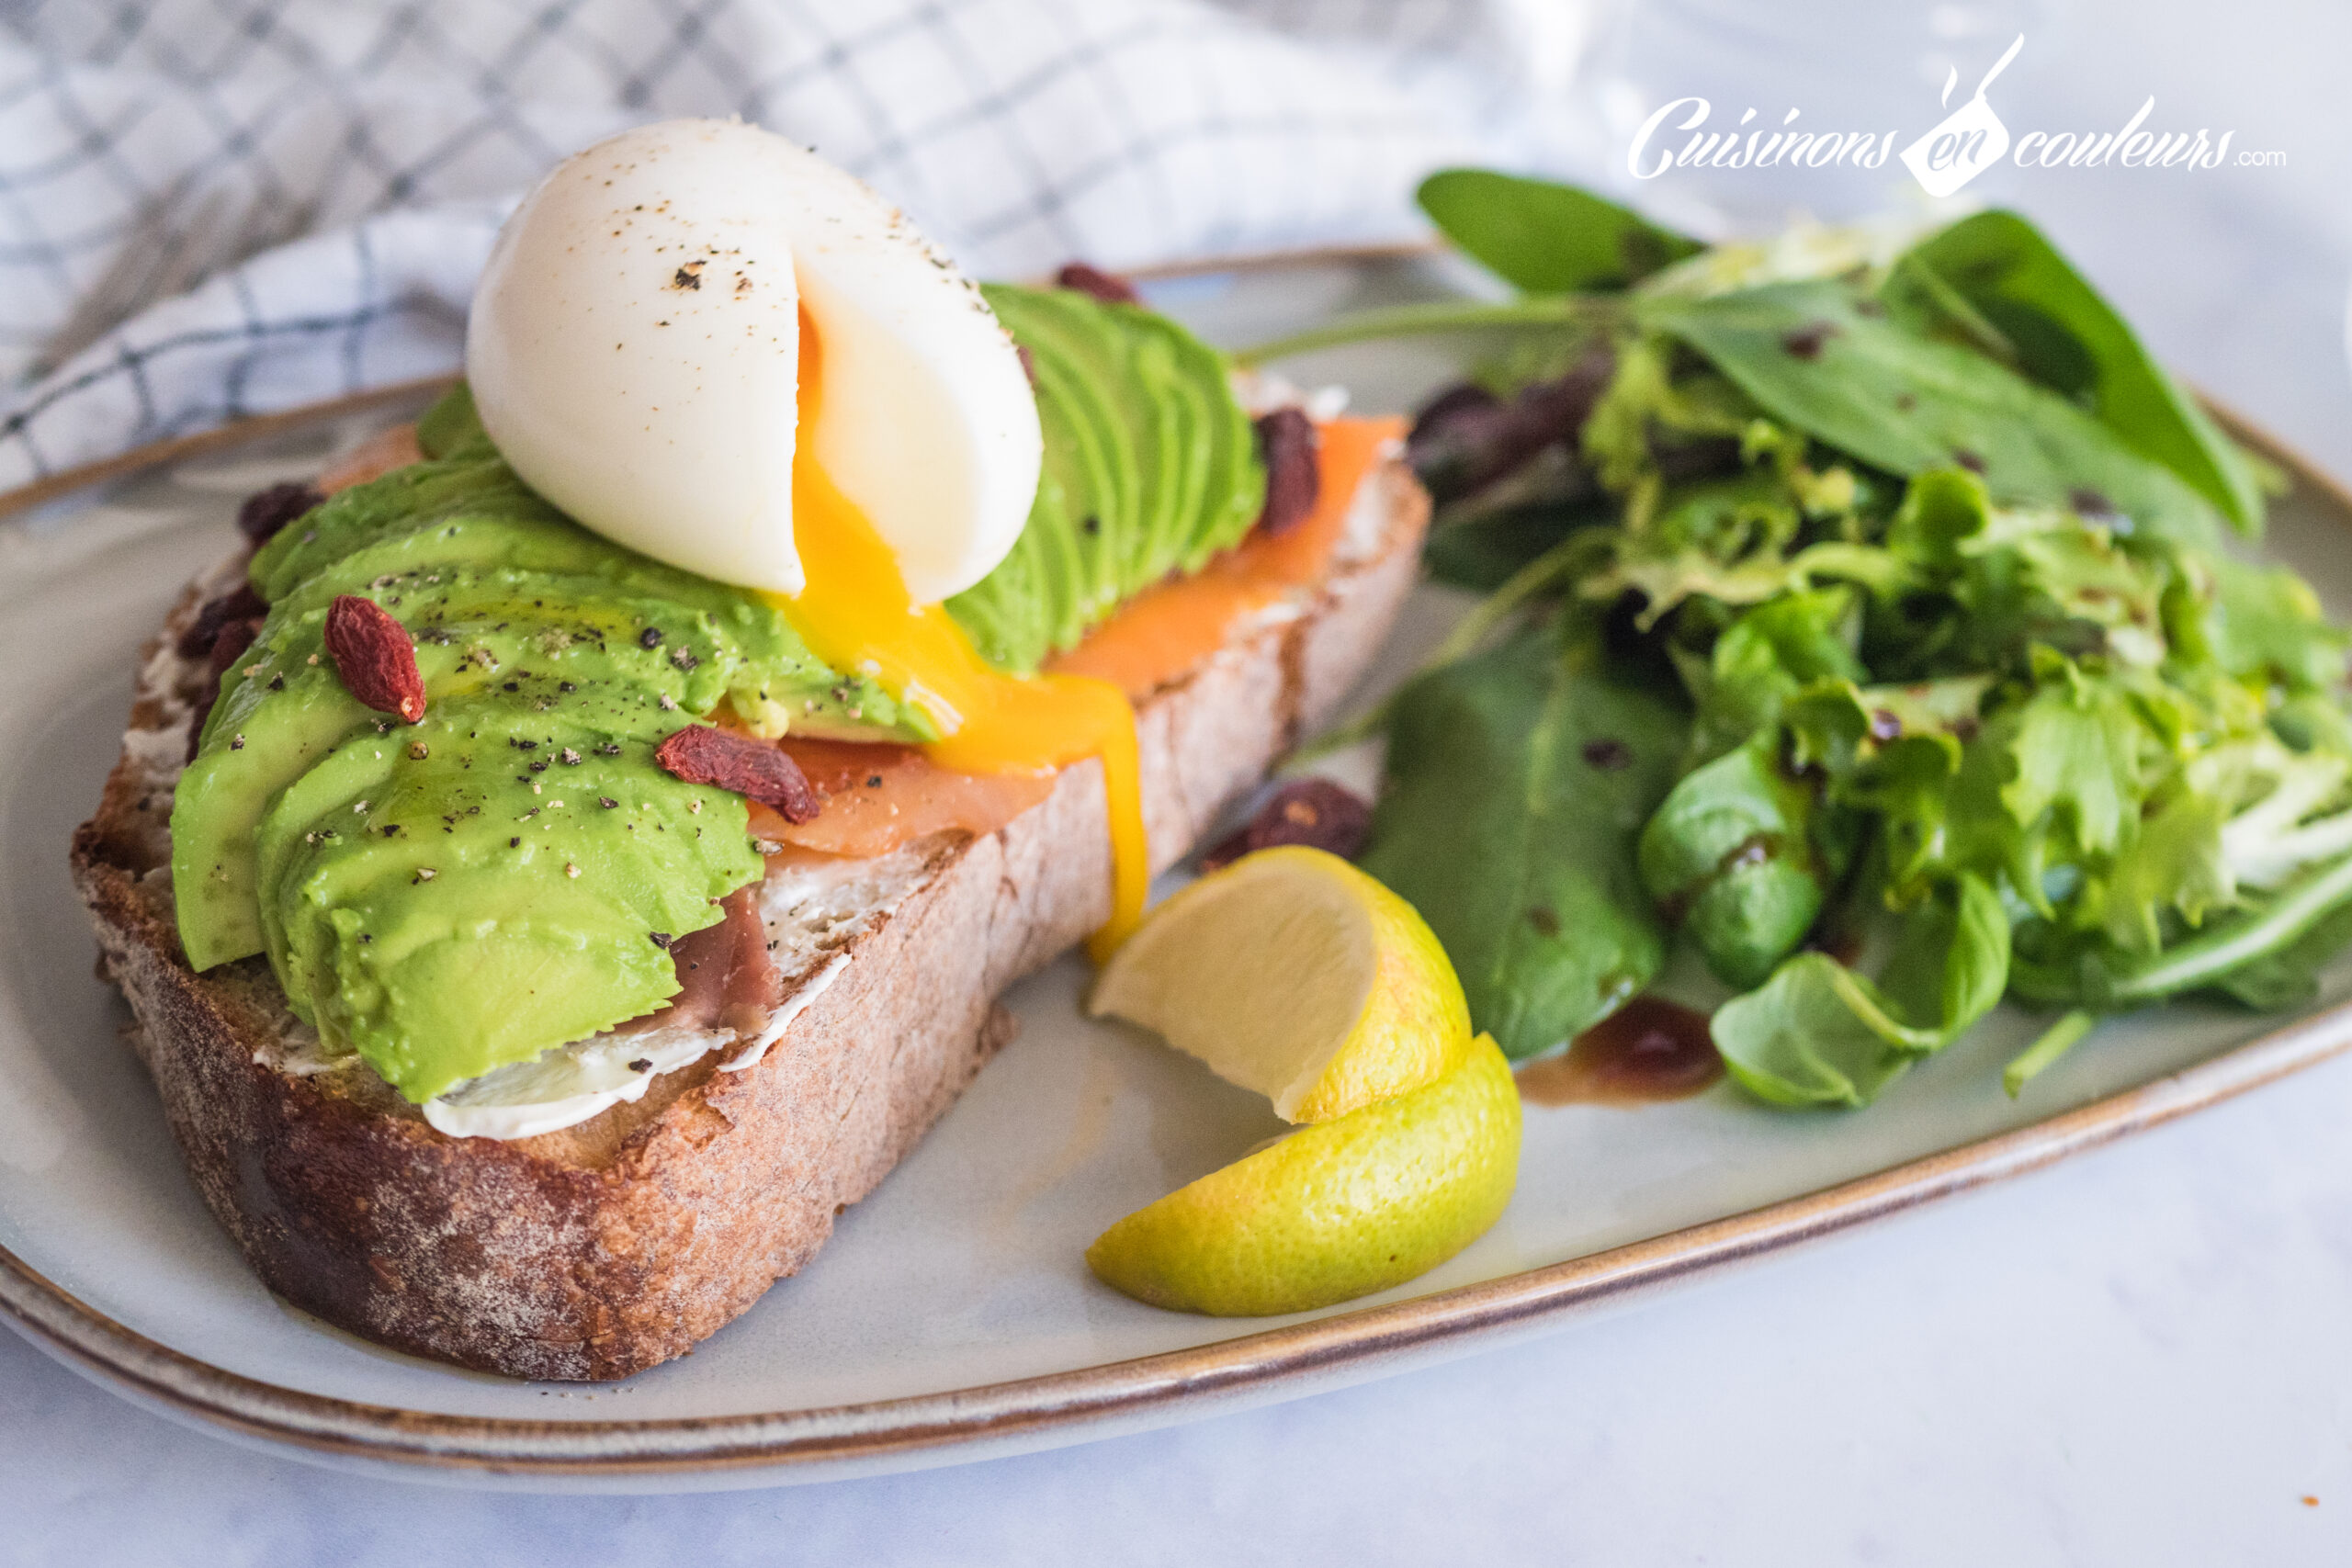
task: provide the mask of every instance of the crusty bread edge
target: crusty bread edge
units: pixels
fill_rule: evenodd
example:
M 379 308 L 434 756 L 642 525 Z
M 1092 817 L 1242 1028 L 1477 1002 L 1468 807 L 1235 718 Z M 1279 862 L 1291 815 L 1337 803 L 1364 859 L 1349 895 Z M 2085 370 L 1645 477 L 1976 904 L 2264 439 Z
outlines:
M 607 1138 L 447 1139 L 360 1073 L 298 1076 L 280 1071 L 270 1050 L 284 1007 L 258 959 L 198 976 L 187 968 L 173 924 L 168 870 L 153 865 L 152 799 L 127 745 L 96 815 L 74 834 L 71 861 L 110 976 L 131 1002 L 140 1046 L 199 1191 L 267 1287 L 326 1321 L 402 1350 L 513 1376 L 568 1380 L 617 1379 L 671 1358 L 717 1331 L 817 1253 L 840 1211 L 870 1191 L 954 1100 L 1012 1029 L 994 998 L 1097 926 L 1108 913 L 1107 825 L 1097 766 L 1069 769 L 1047 800 L 993 834 L 926 845 L 927 873 L 908 897 L 849 942 L 850 961 L 752 1068 L 721 1073 L 710 1056 L 614 1117 Z M 1292 618 L 1256 627 L 1137 705 L 1148 821 L 1156 868 L 1182 857 L 1221 808 L 1335 707 L 1363 672 L 1413 581 L 1429 502 L 1401 464 L 1388 462 L 1365 480 L 1380 525 L 1371 549 L 1337 566 Z M 134 730 L 162 717 L 134 711 Z

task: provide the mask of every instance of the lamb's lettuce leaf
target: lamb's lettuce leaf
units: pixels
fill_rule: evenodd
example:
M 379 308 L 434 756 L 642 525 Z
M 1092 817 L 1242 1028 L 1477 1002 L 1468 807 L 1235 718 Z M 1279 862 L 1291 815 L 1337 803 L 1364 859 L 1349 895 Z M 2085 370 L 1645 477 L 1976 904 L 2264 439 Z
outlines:
M 1804 953 L 1783 961 L 1761 987 L 1726 1003 L 1714 1015 L 1711 1032 L 1729 1072 L 1744 1088 L 1769 1102 L 1788 1106 L 1864 1106 L 1916 1060 L 1944 1048 L 2001 999 L 2010 959 L 2010 924 L 1996 895 L 1980 879 L 1963 874 L 1911 910 L 1880 980 L 1873 982 L 1822 953 Z
M 1759 984 L 1804 936 L 1824 905 L 1834 869 L 1816 840 L 1817 795 L 1810 783 L 1781 769 L 1777 728 L 1767 727 L 1744 745 L 1686 774 L 1643 828 L 1637 852 L 1643 885 L 1725 984 L 1743 989 Z

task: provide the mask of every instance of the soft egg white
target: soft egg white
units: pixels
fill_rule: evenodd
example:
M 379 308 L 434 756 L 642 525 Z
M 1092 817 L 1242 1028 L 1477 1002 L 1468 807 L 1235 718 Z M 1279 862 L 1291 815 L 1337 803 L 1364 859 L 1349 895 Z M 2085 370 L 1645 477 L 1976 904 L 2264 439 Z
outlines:
M 804 583 L 793 531 L 792 468 L 799 442 L 890 545 L 915 601 L 934 603 L 978 581 L 1013 546 L 1038 484 L 1043 447 L 1034 399 L 1016 350 L 971 283 L 897 210 L 862 183 L 780 136 L 737 121 L 674 120 L 627 131 L 569 159 L 526 197 L 503 227 L 476 291 L 469 325 L 466 370 L 487 432 L 524 479 L 589 528 L 662 560 L 730 583 L 795 594 Z M 821 391 L 811 430 L 799 429 L 798 346 L 803 307 L 821 345 Z

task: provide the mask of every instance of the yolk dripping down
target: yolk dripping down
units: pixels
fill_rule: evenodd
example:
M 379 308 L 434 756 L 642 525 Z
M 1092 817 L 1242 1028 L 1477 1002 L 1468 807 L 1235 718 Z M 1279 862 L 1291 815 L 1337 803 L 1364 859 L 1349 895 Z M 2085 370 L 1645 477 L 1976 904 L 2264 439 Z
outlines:
M 944 737 L 923 749 L 937 765 L 953 772 L 1046 773 L 1092 755 L 1101 758 L 1106 788 L 1113 863 L 1113 917 L 1090 943 L 1098 962 L 1117 947 L 1141 918 L 1148 879 L 1148 846 L 1141 810 L 1138 753 L 1133 708 L 1118 685 L 1091 677 L 1047 673 L 1029 680 L 1006 675 L 983 661 L 960 626 L 940 604 L 914 604 L 888 545 L 855 503 L 842 494 L 814 459 L 811 440 L 821 387 L 821 354 L 813 323 L 804 309 L 799 322 L 798 428 L 793 479 L 794 532 L 806 581 L 798 596 L 773 596 L 816 654 L 837 669 L 868 674 L 892 694 L 924 707 Z

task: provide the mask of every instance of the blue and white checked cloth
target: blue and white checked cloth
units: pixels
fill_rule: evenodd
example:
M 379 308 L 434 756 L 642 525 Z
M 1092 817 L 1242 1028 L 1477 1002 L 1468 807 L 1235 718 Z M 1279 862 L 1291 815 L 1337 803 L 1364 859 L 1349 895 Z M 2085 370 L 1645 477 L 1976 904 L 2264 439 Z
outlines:
M 0 490 L 227 420 L 454 369 L 473 280 L 503 211 L 560 156 L 628 124 L 681 115 L 739 115 L 806 141 L 877 186 L 981 276 L 1033 276 L 1075 256 L 1116 265 L 1417 232 L 1408 195 L 1418 175 L 1446 161 L 1538 156 L 1546 94 L 1578 45 L 1583 0 L 14 0 L 0 6 Z

